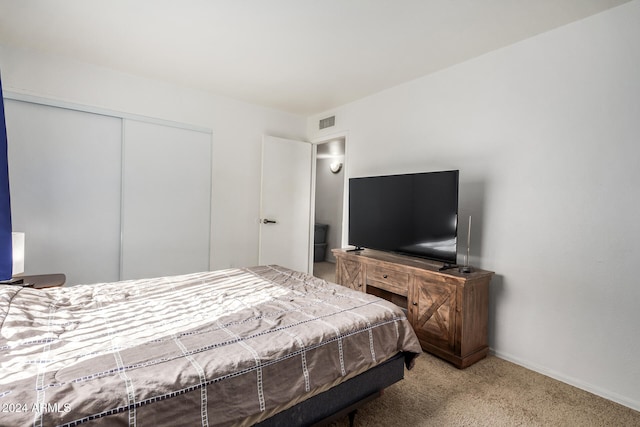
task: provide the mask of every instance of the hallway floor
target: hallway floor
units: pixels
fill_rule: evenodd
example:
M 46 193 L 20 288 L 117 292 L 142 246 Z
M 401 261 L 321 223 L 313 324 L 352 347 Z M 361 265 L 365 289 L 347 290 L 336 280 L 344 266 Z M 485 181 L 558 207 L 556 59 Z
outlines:
M 335 283 L 336 263 L 324 262 L 318 262 L 314 263 L 313 268 L 313 275 L 328 281 Z

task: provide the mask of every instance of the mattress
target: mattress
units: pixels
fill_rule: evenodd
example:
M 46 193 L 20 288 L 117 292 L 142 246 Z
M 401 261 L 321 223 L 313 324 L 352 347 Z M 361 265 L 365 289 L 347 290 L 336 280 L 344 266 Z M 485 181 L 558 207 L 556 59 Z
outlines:
M 388 301 L 279 266 L 260 266 L 167 277 L 37 290 L 12 286 L 0 286 L 0 425 L 25 426 L 125 425 L 146 426 L 207 425 L 252 425 L 363 372 L 404 351 L 408 365 L 422 349 L 402 310 Z

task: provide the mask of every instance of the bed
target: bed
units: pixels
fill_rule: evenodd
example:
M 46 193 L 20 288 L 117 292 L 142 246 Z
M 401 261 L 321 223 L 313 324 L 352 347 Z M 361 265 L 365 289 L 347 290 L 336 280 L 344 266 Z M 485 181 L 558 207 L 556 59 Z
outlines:
M 38 290 L 13 286 L 0 286 L 0 424 L 16 426 L 109 426 L 292 425 L 309 425 L 353 409 L 361 401 L 374 397 L 379 390 L 398 380 L 422 349 L 402 310 L 388 301 L 279 266 L 270 265 L 157 278 Z

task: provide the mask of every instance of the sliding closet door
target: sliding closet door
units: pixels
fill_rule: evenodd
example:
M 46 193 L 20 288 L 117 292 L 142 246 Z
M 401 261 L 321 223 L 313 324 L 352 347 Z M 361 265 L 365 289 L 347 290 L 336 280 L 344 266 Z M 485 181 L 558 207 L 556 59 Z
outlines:
M 67 277 L 67 284 L 90 283 L 119 280 L 121 168 L 121 147 L 122 119 L 102 115 L 13 100 L 5 100 L 8 146 L 13 230 L 26 232 L 25 274 L 65 273 Z
M 209 270 L 211 170 L 211 133 L 125 119 L 123 154 L 123 196 L 121 279 L 129 279 L 171 275 Z

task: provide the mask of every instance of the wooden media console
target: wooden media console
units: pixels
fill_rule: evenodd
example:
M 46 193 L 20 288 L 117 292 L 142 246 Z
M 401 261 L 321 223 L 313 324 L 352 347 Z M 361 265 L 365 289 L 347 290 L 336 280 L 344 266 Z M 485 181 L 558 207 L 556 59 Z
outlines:
M 489 349 L 487 340 L 489 293 L 489 284 L 494 272 L 476 269 L 469 273 L 460 273 L 457 268 L 439 271 L 443 264 L 419 258 L 370 250 L 351 251 L 344 249 L 331 250 L 337 260 L 336 273 L 336 282 L 341 285 L 384 298 L 405 309 L 409 320 L 416 333 L 424 350 L 448 361 L 460 369 L 466 368 L 486 356 Z

